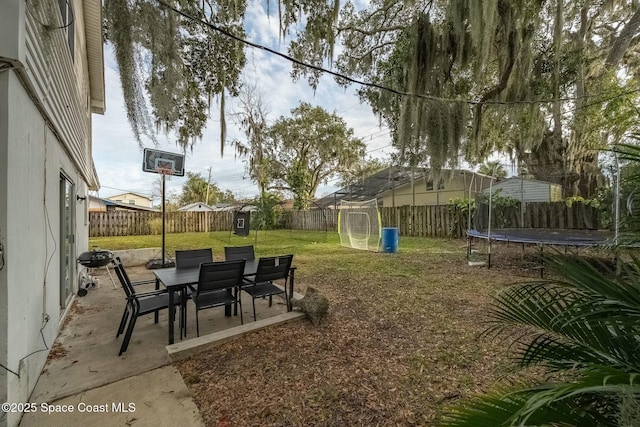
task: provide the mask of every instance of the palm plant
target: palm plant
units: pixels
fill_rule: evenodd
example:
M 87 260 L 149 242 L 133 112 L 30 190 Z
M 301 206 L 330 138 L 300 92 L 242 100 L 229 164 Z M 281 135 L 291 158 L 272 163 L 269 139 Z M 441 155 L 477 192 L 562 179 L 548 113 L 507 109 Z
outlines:
M 514 326 L 523 327 L 528 332 L 517 341 L 516 354 L 520 367 L 542 365 L 553 371 L 568 371 L 573 379 L 566 382 L 555 382 L 509 391 L 498 391 L 451 410 L 445 417 L 442 426 L 542 426 L 547 425 L 578 426 L 640 426 L 640 261 L 636 259 L 622 268 L 624 273 L 617 275 L 603 264 L 593 265 L 584 260 L 557 255 L 545 260 L 552 271 L 563 274 L 563 279 L 538 281 L 511 285 L 496 295 L 491 313 L 492 324 L 487 333 L 501 332 Z
M 635 257 L 615 271 L 602 263 L 590 263 L 583 259 L 554 254 L 544 261 L 556 279 L 543 280 L 512 285 L 495 294 L 487 334 L 497 334 L 517 328 L 526 331 L 515 341 L 515 355 L 520 367 L 543 366 L 553 372 L 565 373 L 569 380 L 495 391 L 470 402 L 453 408 L 444 416 L 441 425 L 450 427 L 547 426 L 613 426 L 640 427 L 640 259 Z M 615 149 L 627 160 L 640 161 L 640 148 L 633 146 L 622 146 Z

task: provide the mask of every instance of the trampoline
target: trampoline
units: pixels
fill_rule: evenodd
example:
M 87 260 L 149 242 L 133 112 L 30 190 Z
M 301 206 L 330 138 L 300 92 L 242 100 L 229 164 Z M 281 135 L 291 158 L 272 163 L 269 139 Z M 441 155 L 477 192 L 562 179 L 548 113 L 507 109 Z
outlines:
M 545 246 L 559 246 L 567 248 L 572 247 L 576 248 L 599 247 L 605 247 L 610 246 L 615 237 L 615 233 L 604 230 L 572 229 L 552 229 L 530 228 L 515 229 L 503 228 L 497 228 L 490 231 L 481 231 L 473 229 L 467 231 L 467 259 L 469 265 L 485 265 L 490 269 L 492 264 L 491 251 L 492 242 L 501 242 L 519 244 L 523 244 L 523 251 L 525 245 L 537 245 L 540 249 L 541 256 Z M 488 253 L 486 262 L 471 261 L 472 246 L 471 241 L 474 238 L 488 241 Z M 544 273 L 544 267 L 541 262 L 540 269 L 540 276 L 543 277 Z
M 565 246 L 598 247 L 607 244 L 614 235 L 612 232 L 604 230 L 557 229 L 540 229 L 531 228 L 527 229 L 492 229 L 489 235 L 488 231 L 467 230 L 467 237 L 474 238 L 511 243 L 536 244 L 542 245 Z

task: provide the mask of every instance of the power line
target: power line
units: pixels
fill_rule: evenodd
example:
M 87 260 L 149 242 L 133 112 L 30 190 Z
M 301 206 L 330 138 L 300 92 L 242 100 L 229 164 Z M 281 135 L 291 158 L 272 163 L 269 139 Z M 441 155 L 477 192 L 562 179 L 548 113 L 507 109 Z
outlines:
M 366 151 L 366 153 L 368 153 L 380 150 L 386 148 L 393 146 L 391 145 L 393 144 L 389 144 L 387 145 Z
M 375 83 L 363 81 L 325 68 L 304 62 L 265 46 L 247 40 L 237 36 L 222 28 L 194 17 L 168 4 L 163 0 L 157 0 L 159 4 L 185 18 L 210 28 L 236 41 L 254 48 L 259 49 L 280 57 L 300 66 L 331 75 L 359 85 L 373 88 L 396 94 L 396 95 L 413 97 L 431 101 L 452 102 L 462 102 L 472 106 L 481 105 L 519 105 L 548 104 L 558 102 L 564 102 L 575 101 L 581 99 L 592 98 L 603 95 L 585 95 L 578 97 L 566 97 L 551 99 L 503 101 L 490 100 L 480 101 L 451 98 L 444 98 L 428 95 L 402 91 Z M 639 92 L 640 88 L 612 96 L 609 100 Z M 574 111 L 580 108 L 584 108 L 587 106 L 583 106 L 572 110 Z M 606 100 L 595 102 L 598 103 L 605 102 Z
M 370 131 L 374 129 L 379 128 L 379 130 L 372 133 L 376 133 L 382 131 L 389 130 L 389 128 L 385 125 L 382 126 L 374 126 L 370 128 L 363 130 L 357 132 L 354 136 L 358 136 L 359 135 Z

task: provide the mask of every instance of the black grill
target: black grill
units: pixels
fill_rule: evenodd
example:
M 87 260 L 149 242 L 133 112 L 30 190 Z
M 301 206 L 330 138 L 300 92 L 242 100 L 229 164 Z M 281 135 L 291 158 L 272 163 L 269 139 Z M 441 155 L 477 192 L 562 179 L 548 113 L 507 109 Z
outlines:
M 78 256 L 78 262 L 82 265 L 88 268 L 97 268 L 102 267 L 110 263 L 114 257 L 113 253 L 111 251 L 103 250 L 95 250 L 84 252 Z

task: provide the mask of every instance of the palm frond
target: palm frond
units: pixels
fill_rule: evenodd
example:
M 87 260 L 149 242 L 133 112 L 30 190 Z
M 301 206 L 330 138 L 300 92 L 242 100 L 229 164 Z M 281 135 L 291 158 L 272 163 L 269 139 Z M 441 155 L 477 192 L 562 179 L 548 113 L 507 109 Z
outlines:
M 599 409 L 601 407 L 586 399 L 582 399 L 580 406 L 576 408 L 575 402 L 562 400 L 539 407 L 534 411 L 528 411 L 530 405 L 536 401 L 536 397 L 549 391 L 542 386 L 534 389 L 524 389 L 513 392 L 494 392 L 469 402 L 465 405 L 454 408 L 444 415 L 439 425 L 446 427 L 471 427 L 490 426 L 495 427 L 510 426 L 551 426 L 600 427 L 614 425 L 607 414 L 603 414 Z
M 515 325 L 529 328 L 531 333 L 527 340 L 519 340 L 520 348 L 519 358 L 524 366 L 540 363 L 555 369 L 563 369 L 583 363 L 601 363 L 633 370 L 640 370 L 640 290 L 635 282 L 630 284 L 628 278 L 638 276 L 638 265 L 632 264 L 623 278 L 617 277 L 610 271 L 603 272 L 582 260 L 563 257 L 548 257 L 548 264 L 556 271 L 562 271 L 565 277 L 561 280 L 551 280 L 517 284 L 507 287 L 496 295 L 490 313 L 493 322 L 486 333 L 499 333 Z

